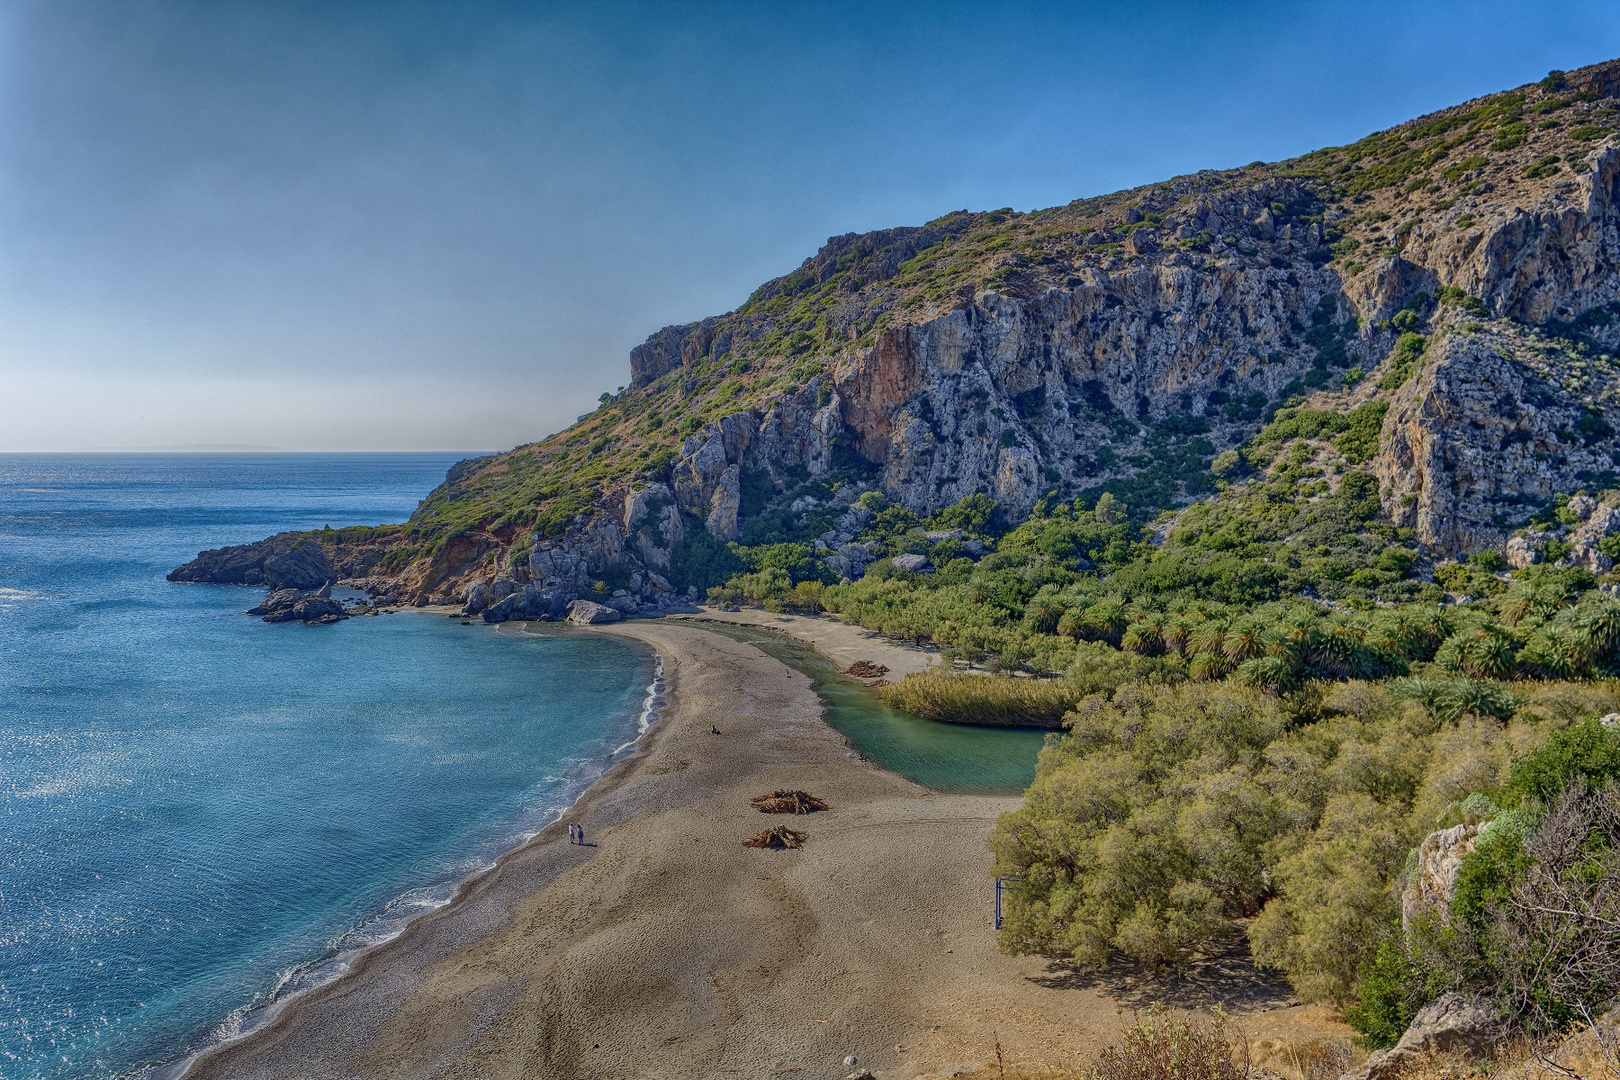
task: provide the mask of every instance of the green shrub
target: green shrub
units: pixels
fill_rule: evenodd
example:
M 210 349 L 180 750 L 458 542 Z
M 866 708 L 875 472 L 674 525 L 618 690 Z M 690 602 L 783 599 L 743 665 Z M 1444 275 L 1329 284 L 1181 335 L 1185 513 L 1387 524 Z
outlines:
M 1427 342 L 1421 335 L 1413 332 L 1405 332 L 1399 336 L 1391 352 L 1388 362 L 1388 370 L 1379 383 L 1380 389 L 1389 390 L 1397 389 L 1408 381 L 1416 371 L 1418 362 L 1426 350 Z
M 1077 703 L 1081 695 L 1069 683 L 1030 679 L 1015 679 L 973 675 L 958 675 L 930 671 L 910 675 L 900 682 L 886 685 L 879 692 L 889 705 L 924 718 L 948 722 L 992 726 L 1017 726 L 1058 727 L 1066 713 Z
M 1452 981 L 1445 972 L 1430 965 L 1421 952 L 1404 936 L 1395 933 L 1379 942 L 1371 957 L 1363 960 L 1358 970 L 1358 1004 L 1345 1008 L 1345 1018 L 1361 1036 L 1364 1044 L 1371 1049 L 1383 1049 L 1396 1044 L 1421 1008 L 1450 987 Z
M 1554 734 L 1535 750 L 1522 758 L 1515 764 L 1498 800 L 1506 805 L 1548 803 L 1574 782 L 1595 790 L 1610 782 L 1620 782 L 1620 734 L 1595 719 L 1591 719 Z

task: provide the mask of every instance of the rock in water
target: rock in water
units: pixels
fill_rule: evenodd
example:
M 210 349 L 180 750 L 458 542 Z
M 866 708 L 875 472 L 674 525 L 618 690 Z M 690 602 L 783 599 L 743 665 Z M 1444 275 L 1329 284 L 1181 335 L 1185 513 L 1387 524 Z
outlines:
M 622 613 L 612 607 L 582 599 L 573 601 L 569 607 L 568 622 L 578 625 L 585 625 L 616 622 L 623 618 Z
M 305 594 L 296 589 L 279 589 L 272 592 L 261 605 L 248 610 L 249 614 L 260 615 L 265 622 L 286 622 L 297 621 L 326 624 L 349 618 L 350 613 L 330 597 L 329 587 L 315 593 Z
M 196 558 L 166 575 L 170 582 L 184 582 L 264 585 L 274 590 L 288 588 L 305 591 L 317 589 L 338 577 L 324 548 L 310 537 L 294 533 L 283 533 L 259 542 L 203 551 Z

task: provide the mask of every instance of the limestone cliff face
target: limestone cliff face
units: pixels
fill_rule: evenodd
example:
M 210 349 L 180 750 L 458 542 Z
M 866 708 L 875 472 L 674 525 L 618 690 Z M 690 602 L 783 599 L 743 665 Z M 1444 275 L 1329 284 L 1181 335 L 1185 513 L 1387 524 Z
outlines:
M 1389 404 L 1375 462 L 1384 512 L 1438 558 L 1503 544 L 1514 526 L 1557 494 L 1611 486 L 1620 453 L 1620 241 L 1620 61 L 1456 107 L 1297 161 L 1194 176 L 1029 214 L 956 212 L 921 227 L 836 237 L 794 272 L 764 285 L 736 312 L 658 331 L 630 353 L 631 388 L 579 425 L 544 442 L 459 466 L 412 520 L 411 531 L 443 534 L 387 573 L 384 546 L 329 552 L 333 565 L 412 598 L 462 599 L 493 617 L 556 613 L 587 589 L 628 610 L 673 602 L 671 557 L 700 534 L 738 540 L 755 514 L 780 511 L 802 481 L 840 470 L 920 515 L 985 491 L 1017 520 L 1050 490 L 1067 497 L 1156 475 L 1153 508 L 1184 504 L 1211 491 L 1210 458 L 1249 439 L 1277 408 L 1303 394 L 1330 411 L 1379 397 Z M 865 558 L 853 505 L 820 541 L 828 567 L 858 575 Z M 1400 332 L 1423 333 L 1428 348 L 1406 376 L 1389 357 Z M 590 472 L 599 455 L 619 454 L 623 468 Z M 586 493 L 569 487 L 575 471 L 593 478 Z
M 1620 299 L 1620 280 L 1615 273 L 1615 252 L 1620 249 L 1620 209 L 1616 206 L 1620 183 L 1620 148 L 1610 147 L 1592 153 L 1579 169 L 1535 192 L 1533 200 L 1502 201 L 1483 193 L 1430 222 L 1416 225 L 1402 259 L 1423 269 L 1428 280 L 1453 285 L 1482 300 L 1492 313 L 1533 324 L 1569 323 L 1593 311 L 1602 311 Z M 1620 344 L 1620 325 L 1606 320 L 1597 337 L 1607 348 Z
M 1620 292 L 1620 147 L 1593 153 L 1586 174 L 1546 190 L 1538 203 L 1502 209 L 1472 232 L 1434 230 L 1436 236 L 1420 236 L 1402 261 L 1418 270 L 1416 282 L 1456 286 L 1479 297 L 1487 309 L 1508 318 L 1485 323 L 1457 318 L 1436 334 L 1417 377 L 1396 393 L 1386 419 L 1377 466 L 1385 510 L 1395 522 L 1415 527 L 1420 541 L 1442 554 L 1459 554 L 1503 543 L 1506 530 L 1558 493 L 1596 484 L 1616 469 L 1620 369 L 1608 355 L 1581 354 L 1559 335 L 1584 322 L 1588 338 L 1611 348 L 1620 338 L 1620 322 L 1612 319 Z
M 1620 372 L 1594 360 L 1584 374 L 1573 369 L 1557 342 L 1519 326 L 1494 326 L 1471 330 L 1456 325 L 1435 339 L 1418 376 L 1397 392 L 1386 416 L 1376 468 L 1385 512 L 1395 523 L 1414 527 L 1421 542 L 1443 554 L 1461 554 L 1503 544 L 1508 529 L 1558 494 L 1593 485 L 1616 467 L 1616 445 L 1605 412 L 1620 384 Z

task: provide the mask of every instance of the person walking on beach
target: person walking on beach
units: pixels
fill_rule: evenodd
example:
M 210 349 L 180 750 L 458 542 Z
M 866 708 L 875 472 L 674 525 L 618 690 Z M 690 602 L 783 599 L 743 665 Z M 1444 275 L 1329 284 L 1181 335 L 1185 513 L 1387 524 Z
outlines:
M 582 846 L 586 845 L 583 826 L 576 826 L 576 831 L 577 843 Z
M 577 826 L 571 823 L 568 827 L 568 841 L 571 845 L 576 843 L 575 832 Z

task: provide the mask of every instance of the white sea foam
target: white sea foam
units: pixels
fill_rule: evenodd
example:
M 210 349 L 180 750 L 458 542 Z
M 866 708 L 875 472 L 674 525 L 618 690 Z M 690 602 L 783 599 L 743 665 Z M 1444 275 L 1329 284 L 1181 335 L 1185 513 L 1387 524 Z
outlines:
M 51 599 L 53 594 L 32 591 L 0 586 L 0 605 L 16 602 L 35 601 Z
M 661 655 L 654 653 L 654 675 L 646 690 L 638 720 L 637 737 L 616 748 L 610 756 L 615 757 L 635 747 L 642 736 L 649 731 L 653 723 L 658 720 L 667 701 L 663 695 L 664 687 L 663 677 L 664 669 Z

